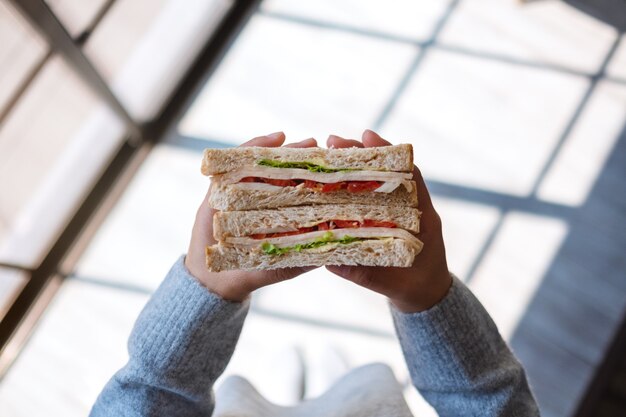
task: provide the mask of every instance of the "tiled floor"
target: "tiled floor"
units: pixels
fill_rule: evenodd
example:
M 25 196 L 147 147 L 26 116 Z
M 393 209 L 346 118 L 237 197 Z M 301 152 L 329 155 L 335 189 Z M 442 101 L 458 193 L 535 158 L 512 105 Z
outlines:
M 545 178 L 537 188 L 537 193 L 540 199 L 557 203 L 575 206 L 580 206 L 585 202 L 599 174 L 615 145 L 626 122 L 626 115 L 623 110 L 623 104 L 626 100 L 626 84 L 607 81 L 600 81 L 597 86 L 587 105 L 581 112 L 578 118 L 574 123 L 572 132 L 567 138 L 549 170 L 545 171 Z M 602 119 L 602 123 L 597 122 Z
M 381 124 L 383 135 L 411 141 L 415 148 L 416 162 L 431 178 L 447 182 L 522 196 L 528 195 L 549 155 L 585 90 L 588 81 L 580 77 L 467 56 L 435 49 L 430 51 L 413 72 L 405 89 Z
M 626 80 L 626 35 L 622 34 L 620 44 L 616 51 L 612 61 L 609 64 L 607 68 L 607 74 L 611 77 L 619 78 L 622 82 Z
M 155 289 L 174 260 L 187 251 L 188 239 L 197 208 L 202 200 L 208 186 L 208 179 L 199 174 L 199 162 L 198 155 L 183 149 L 173 148 L 166 146 L 158 146 L 149 157 L 81 259 L 77 272 L 79 276 L 93 280 L 103 281 L 120 286 L 128 285 L 151 291 Z
M 510 0 L 466 0 L 459 2 L 458 11 L 452 15 L 449 23 L 442 32 L 440 39 L 441 43 L 454 49 L 466 49 L 479 55 L 494 55 L 508 58 L 513 61 L 518 60 L 540 66 L 555 66 L 568 71 L 594 73 L 600 68 L 616 37 L 615 30 L 561 1 L 552 0 L 524 3 Z
M 240 35 L 238 44 L 226 57 L 221 66 L 202 91 L 196 104 L 181 122 L 181 134 L 209 138 L 233 144 L 239 143 L 241 138 L 257 136 L 261 132 L 284 130 L 292 140 L 314 137 L 324 139 L 330 131 L 345 135 L 357 135 L 365 124 L 373 123 L 380 111 L 380 105 L 392 94 L 398 79 L 410 64 L 416 53 L 415 46 L 394 43 L 386 40 L 372 39 L 348 33 L 322 29 L 263 15 L 256 15 Z M 245 115 L 245 124 L 241 119 Z
M 626 77 L 624 73 L 624 46 L 613 29 L 560 2 L 474 1 L 393 2 L 353 1 L 294 2 L 267 0 L 245 29 L 180 124 L 179 132 L 154 150 L 87 250 L 74 276 L 64 286 L 28 346 L 0 386 L 0 415 L 31 416 L 44 410 L 53 415 L 84 415 L 105 381 L 125 361 L 125 341 L 136 314 L 176 258 L 185 251 L 195 211 L 209 184 L 199 173 L 200 147 L 235 144 L 258 134 L 284 130 L 292 141 L 312 136 L 321 141 L 331 132 L 355 138 L 364 128 L 375 127 L 392 141 L 414 143 L 417 161 L 429 182 L 442 220 L 451 270 L 469 283 L 526 364 L 545 416 L 570 416 L 626 306 L 626 285 L 619 253 L 626 203 L 618 190 L 623 181 L 624 125 L 626 121 Z M 264 372 L 257 359 L 296 346 L 309 358 L 329 344 L 343 352 L 353 366 L 371 361 L 388 362 L 403 383 L 407 376 L 384 299 L 320 271 L 314 271 L 298 279 L 259 291 L 228 372 L 239 372 L 262 385 Z M 406 395 L 417 416 L 435 415 L 410 387 Z M 611 81 L 591 76 L 606 67 Z M 51 382 L 57 375 L 65 385 Z
M 95 96 L 60 58 L 54 58 L 43 71 L 13 110 L 12 117 L 3 123 L 0 138 L 0 152 L 2 156 L 2 163 L 0 167 L 0 188 L 3 192 L 1 199 L 4 219 L 13 224 L 34 192 L 45 180 L 81 128 L 81 122 L 90 116 L 94 109 L 99 104 Z M 33 123 L 32 114 L 38 114 L 38 123 Z M 19 187 L 15 178 L 20 178 Z M 45 136 L 47 141 L 39 140 Z
M 29 72 L 45 54 L 45 43 L 25 21 L 4 3 L 0 3 L 0 37 L 3 41 L 3 46 L 0 50 L 0 66 L 3 76 L 0 82 L 0 115 L 4 111 L 13 94 Z
M 362 34 L 373 33 L 377 37 L 396 37 L 409 41 L 426 41 L 431 35 L 441 17 L 451 2 L 447 0 L 435 0 L 427 2 L 416 2 L 409 0 L 394 0 L 386 2 L 383 10 L 377 0 L 344 0 L 340 2 L 329 0 L 321 0 L 314 3 L 308 2 L 295 2 L 287 0 L 265 0 L 262 5 L 263 14 L 279 17 L 296 22 L 300 20 L 307 23 L 344 31 L 347 27 L 351 30 Z
M 0 385 L 0 416 L 32 416 L 36 415 L 73 416 L 86 415 L 92 403 L 113 371 L 123 365 L 126 359 L 125 344 L 133 323 L 148 296 L 111 288 L 106 288 L 71 279 L 65 282 L 33 336 L 10 372 L 5 376 Z

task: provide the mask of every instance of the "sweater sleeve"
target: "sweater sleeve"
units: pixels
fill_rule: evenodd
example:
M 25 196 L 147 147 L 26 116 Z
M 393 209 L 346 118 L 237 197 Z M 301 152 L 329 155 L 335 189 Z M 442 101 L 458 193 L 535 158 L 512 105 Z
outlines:
M 413 383 L 422 395 L 435 409 L 440 417 L 473 416 L 489 417 L 538 416 L 539 410 L 529 388 L 524 370 L 501 337 L 492 319 L 478 300 L 461 281 L 454 276 L 452 286 L 444 299 L 427 311 L 405 314 L 392 307 L 392 315 Z
M 235 303 L 225 301 L 202 286 L 186 269 L 182 257 L 175 264 L 138 317 L 128 343 L 129 362 L 112 377 L 101 393 L 91 411 L 90 417 L 153 416 L 211 416 L 214 406 L 213 385 L 218 376 L 223 372 L 232 355 L 248 310 L 249 302 Z

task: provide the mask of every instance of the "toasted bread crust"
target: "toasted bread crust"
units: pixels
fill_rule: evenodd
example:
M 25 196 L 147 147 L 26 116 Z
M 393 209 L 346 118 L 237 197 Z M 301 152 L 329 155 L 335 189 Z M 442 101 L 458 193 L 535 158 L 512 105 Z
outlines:
M 409 267 L 413 264 L 415 256 L 422 250 L 401 239 L 389 239 L 387 240 L 369 240 L 336 246 L 335 248 L 325 252 L 308 251 L 304 250 L 300 252 L 289 252 L 279 255 L 267 255 L 259 249 L 254 250 L 229 246 L 215 245 L 206 248 L 208 270 L 216 272 L 230 270 L 265 270 L 304 266 L 343 265 L 356 265 L 394 267 Z
M 365 148 L 338 148 L 328 149 L 315 147 L 311 148 L 290 148 L 242 147 L 222 149 L 205 149 L 201 169 L 203 175 L 215 175 L 236 170 L 243 167 L 252 166 L 258 161 L 262 159 L 278 160 L 284 162 L 311 162 L 328 168 L 343 169 L 381 170 L 386 171 L 409 172 L 413 171 L 413 148 L 409 143 L 392 146 Z
M 216 212 L 213 221 L 213 228 L 214 238 L 219 241 L 223 241 L 226 237 L 237 236 L 235 237 L 246 236 L 258 233 L 266 233 L 266 230 L 274 228 L 283 228 L 289 230 L 295 230 L 301 228 L 314 226 L 323 222 L 334 220 L 351 220 L 362 221 L 366 219 L 384 222 L 389 221 L 394 222 L 397 227 L 415 233 L 419 233 L 419 221 L 420 213 L 416 208 L 363 205 L 364 204 L 349 204 L 347 205 L 325 205 L 288 207 L 266 210 L 230 211 Z

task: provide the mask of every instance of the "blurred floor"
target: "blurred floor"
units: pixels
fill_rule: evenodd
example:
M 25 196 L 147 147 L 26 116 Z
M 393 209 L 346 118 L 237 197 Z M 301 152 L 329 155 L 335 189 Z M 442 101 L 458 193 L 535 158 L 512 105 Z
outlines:
M 154 150 L 88 248 L 74 274 L 65 283 L 18 360 L 0 385 L 0 416 L 85 415 L 104 383 L 125 361 L 125 340 L 138 312 L 176 258 L 185 251 L 196 208 L 205 194 L 209 181 L 198 173 L 202 147 L 230 146 L 260 134 L 284 129 L 290 142 L 313 136 L 323 143 L 329 133 L 358 138 L 363 128 L 375 128 L 392 142 L 410 142 L 415 146 L 416 160 L 428 181 L 443 220 L 450 268 L 475 291 L 526 366 L 545 416 L 571 416 L 583 395 L 626 310 L 624 198 L 623 185 L 626 163 L 626 43 L 613 28 L 563 3 L 544 0 L 523 5 L 515 1 L 338 1 L 296 2 L 267 0 L 249 23 L 175 131 Z M 319 270 L 258 292 L 235 355 L 226 373 L 238 372 L 260 384 L 274 351 L 295 346 L 311 361 L 330 345 L 345 354 L 352 366 L 373 361 L 389 362 L 401 382 L 408 379 L 384 299 Z M 435 414 L 410 386 L 405 395 L 417 417 Z

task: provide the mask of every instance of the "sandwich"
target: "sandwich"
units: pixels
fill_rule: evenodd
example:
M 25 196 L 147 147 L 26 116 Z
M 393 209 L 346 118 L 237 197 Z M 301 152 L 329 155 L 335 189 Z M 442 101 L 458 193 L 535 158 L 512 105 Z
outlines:
M 220 243 L 208 247 L 206 251 L 208 268 L 212 271 L 274 269 L 300 266 L 351 265 L 407 267 L 412 265 L 415 257 L 422 249 L 423 243 L 415 236 L 419 231 L 419 211 L 415 208 L 396 206 L 377 206 L 360 204 L 287 207 L 270 210 L 233 211 L 216 212 L 213 221 L 214 238 Z
M 232 211 L 266 209 L 282 207 L 328 204 L 362 204 L 385 206 L 417 207 L 416 183 L 412 180 L 413 160 L 411 144 L 370 148 L 347 148 L 335 149 L 311 148 L 286 148 L 244 147 L 224 149 L 206 149 L 203 156 L 202 174 L 212 176 L 209 204 L 215 209 Z

